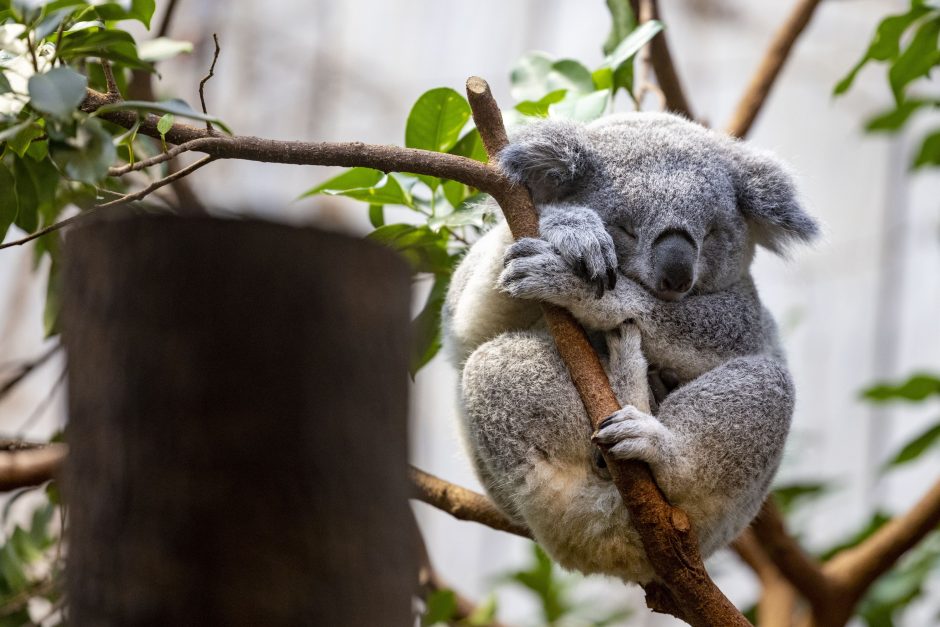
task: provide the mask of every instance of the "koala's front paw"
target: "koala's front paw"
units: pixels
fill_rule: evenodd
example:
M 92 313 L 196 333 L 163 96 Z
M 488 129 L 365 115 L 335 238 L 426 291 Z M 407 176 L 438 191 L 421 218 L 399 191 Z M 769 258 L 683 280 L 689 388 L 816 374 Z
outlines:
M 636 460 L 646 462 L 655 468 L 667 462 L 673 456 L 673 435 L 657 418 L 628 405 L 603 421 L 592 437 L 592 442 L 607 450 L 608 455 L 620 460 Z
M 613 240 L 599 216 L 589 209 L 547 212 L 540 221 L 540 235 L 551 244 L 577 275 L 595 287 L 596 296 L 600 298 L 606 289 L 612 289 L 616 286 L 618 264 Z
M 565 277 L 573 277 L 570 269 L 550 243 L 538 238 L 523 238 L 510 245 L 504 256 L 505 268 L 497 280 L 498 288 L 516 298 L 531 299 L 554 302 L 562 291 Z

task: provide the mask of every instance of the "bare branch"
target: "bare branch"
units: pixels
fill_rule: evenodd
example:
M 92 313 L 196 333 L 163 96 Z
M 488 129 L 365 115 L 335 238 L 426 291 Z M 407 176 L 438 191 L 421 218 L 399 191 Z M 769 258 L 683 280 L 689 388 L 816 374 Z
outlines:
M 744 137 L 750 129 L 766 100 L 773 85 L 799 36 L 808 24 L 820 0 L 798 0 L 796 7 L 775 35 L 758 68 L 746 89 L 726 129 L 727 134 L 737 137 Z
M 61 344 L 55 343 L 33 360 L 25 363 L 20 366 L 18 372 L 0 386 L 0 400 L 20 383 L 31 373 L 45 363 L 61 348 Z
M 113 101 L 117 101 L 121 100 L 121 95 L 117 85 L 111 64 L 109 60 L 102 57 L 100 61 L 107 87 L 107 96 Z
M 787 579 L 779 571 L 763 550 L 751 530 L 747 530 L 732 544 L 732 548 L 738 555 L 754 572 L 761 584 L 761 592 L 758 603 L 758 619 L 761 627 L 792 627 L 797 598 L 796 592 Z
M 163 37 L 167 35 L 170 27 L 175 10 L 177 6 L 177 0 L 169 0 L 159 27 L 156 29 L 157 37 Z
M 413 497 L 447 513 L 460 520 L 476 522 L 492 528 L 528 538 L 532 537 L 527 528 L 508 519 L 486 496 L 446 481 L 412 466 L 410 476 L 415 490 Z
M 96 205 L 85 211 L 69 218 L 50 225 L 23 238 L 9 242 L 0 245 L 0 249 L 21 245 L 80 221 L 83 221 L 99 210 L 111 208 L 119 206 L 142 199 L 151 193 L 193 172 L 216 159 L 216 157 L 209 155 L 182 169 L 153 183 L 145 188 L 133 193 L 124 195 L 114 200 L 102 204 Z
M 916 545 L 930 532 L 936 530 L 940 522 L 940 481 L 938 481 L 928 491 L 909 511 L 891 520 L 859 545 L 841 552 L 824 565 L 824 571 L 830 577 L 840 582 L 859 598 L 878 577 L 888 571 L 904 553 Z
M 608 457 L 605 451 L 605 459 L 654 570 L 668 588 L 677 605 L 678 614 L 694 626 L 719 625 L 748 627 L 749 623 L 712 582 L 702 562 L 695 533 L 686 514 L 668 504 L 653 480 L 649 467 L 639 462 L 620 462 Z M 566 310 L 543 304 L 543 313 L 558 349 L 595 428 L 605 418 L 621 408 L 603 368 L 584 331 Z M 508 142 L 500 113 L 486 81 L 472 76 L 466 86 L 473 117 L 491 161 Z M 528 191 L 519 185 L 495 196 L 515 238 L 538 235 L 538 216 Z
M 53 478 L 60 468 L 67 454 L 67 448 L 65 444 L 33 445 L 17 448 L 8 442 L 7 450 L 0 451 L 0 491 L 9 491 L 20 488 L 39 485 Z
M 693 113 L 686 97 L 673 61 L 668 43 L 667 34 L 664 30 L 650 41 L 650 59 L 661 91 L 665 99 L 667 110 L 684 115 L 690 119 L 694 119 Z M 651 0 L 652 12 L 651 19 L 661 19 L 657 0 Z
M 217 34 L 213 32 L 214 50 L 214 54 L 208 73 L 201 81 L 199 85 L 199 94 L 203 113 L 208 114 L 205 100 L 204 89 L 205 85 L 214 75 L 214 71 L 220 52 L 220 47 Z M 214 130 L 212 124 L 207 119 L 206 124 L 206 128 L 211 134 Z
M 832 598 L 833 590 L 830 580 L 824 573 L 821 566 L 811 557 L 807 555 L 791 535 L 787 532 L 781 515 L 772 498 L 768 498 L 752 525 L 753 534 L 760 543 L 767 556 L 779 570 L 792 584 L 814 607 L 825 605 Z
M 141 170 L 167 161 L 185 152 L 192 151 L 198 151 L 201 145 L 207 144 L 206 139 L 196 139 L 173 147 L 150 158 L 138 161 L 132 164 L 128 164 L 109 168 L 108 175 L 118 177 L 131 172 Z

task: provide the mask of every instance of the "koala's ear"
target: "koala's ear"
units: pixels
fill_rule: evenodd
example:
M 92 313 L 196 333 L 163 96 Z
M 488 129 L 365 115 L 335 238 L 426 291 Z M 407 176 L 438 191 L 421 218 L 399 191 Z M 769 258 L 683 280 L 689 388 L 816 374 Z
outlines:
M 511 143 L 498 154 L 499 165 L 505 174 L 516 183 L 527 185 L 536 203 L 545 203 L 559 200 L 576 191 L 596 166 L 595 158 L 590 148 L 585 129 L 582 125 L 569 121 L 545 119 L 528 125 L 512 136 Z
M 755 150 L 738 143 L 732 146 L 735 184 L 739 208 L 748 220 L 757 243 L 780 255 L 784 255 L 791 244 L 800 242 L 809 243 L 820 234 L 820 228 L 816 220 L 807 213 L 799 199 L 794 181 L 786 166 L 770 153 Z

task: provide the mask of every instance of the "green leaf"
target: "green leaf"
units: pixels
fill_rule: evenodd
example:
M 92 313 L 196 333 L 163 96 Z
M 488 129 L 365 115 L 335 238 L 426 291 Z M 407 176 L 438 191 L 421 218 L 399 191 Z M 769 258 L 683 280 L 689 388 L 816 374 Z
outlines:
M 554 575 L 553 565 L 545 552 L 537 545 L 533 545 L 533 552 L 534 562 L 529 568 L 508 574 L 509 579 L 524 586 L 536 594 L 541 601 L 543 616 L 546 623 L 552 624 L 567 613 L 566 606 L 568 605 L 564 598 L 561 586 Z
M 35 123 L 31 123 L 23 126 L 20 131 L 8 139 L 6 141 L 11 150 L 21 157 L 26 153 L 33 140 L 43 135 L 44 131 L 42 127 Z
M 463 622 L 470 627 L 487 627 L 495 621 L 497 610 L 497 600 L 495 595 L 491 594 L 475 608 Z
M 443 182 L 442 189 L 445 197 L 450 205 L 455 208 L 466 198 L 470 195 L 470 188 L 465 184 L 455 181 L 448 180 Z
M 427 610 L 425 614 L 422 618 L 422 626 L 429 627 L 441 623 L 448 623 L 456 617 L 457 609 L 457 605 L 456 594 L 451 590 L 436 590 L 429 595 L 426 601 L 427 605 Z
M 804 483 L 796 483 L 773 488 L 773 494 L 778 507 L 785 513 L 791 512 L 799 505 L 805 501 L 817 498 L 825 493 L 829 488 L 828 484 L 821 482 L 808 482 Z
M 649 20 L 635 29 L 617 45 L 616 49 L 605 58 L 604 64 L 609 67 L 616 68 L 631 58 L 656 35 L 663 30 L 663 24 L 657 20 Z
M 881 383 L 864 390 L 862 394 L 863 398 L 875 402 L 881 402 L 899 400 L 918 402 L 923 400 L 932 395 L 940 395 L 940 378 L 935 375 L 924 373 L 919 373 L 900 383 Z
M 900 52 L 900 40 L 902 35 L 911 24 L 928 11 L 925 7 L 914 4 L 908 13 L 890 16 L 881 21 L 866 52 L 846 76 L 841 79 L 834 88 L 834 94 L 838 95 L 848 91 L 858 73 L 870 60 L 886 61 L 896 58 Z
M 301 198 L 321 193 L 327 190 L 338 191 L 351 189 L 372 187 L 380 181 L 384 176 L 382 172 L 373 169 L 361 167 L 356 167 L 345 171 L 341 174 L 326 181 L 303 193 L 299 198 Z
M 181 117 L 195 120 L 206 121 L 218 126 L 228 134 L 232 134 L 231 129 L 221 120 L 214 116 L 195 111 L 184 100 L 175 99 L 158 102 L 131 100 L 105 105 L 96 110 L 95 115 L 122 110 L 134 110 L 140 112 L 151 112 L 163 114 L 171 114 Z
M 12 543 L 8 541 L 0 550 L 0 574 L 12 591 L 19 591 L 24 589 L 29 583 L 23 562 L 17 554 Z
M 50 144 L 50 154 L 57 167 L 66 177 L 92 185 L 96 184 L 107 176 L 108 169 L 116 158 L 116 152 L 111 136 L 96 119 L 90 118 L 78 127 L 77 135 L 66 142 L 55 142 Z
M 478 193 L 465 199 L 456 206 L 454 210 L 448 213 L 434 217 L 428 220 L 428 226 L 433 230 L 438 231 L 443 228 L 452 229 L 467 226 L 482 227 L 486 217 L 491 211 L 482 200 L 486 195 Z
M 449 275 L 439 275 L 435 279 L 424 306 L 412 323 L 412 351 L 410 365 L 410 373 L 412 377 L 438 353 L 441 347 L 441 312 L 450 278 Z
M 551 117 L 557 117 L 584 122 L 589 122 L 602 116 L 606 110 L 610 99 L 610 90 L 602 90 L 581 96 L 570 96 L 562 101 L 549 106 L 549 113 Z
M 570 93 L 589 93 L 595 90 L 591 72 L 579 62 L 567 59 L 557 61 L 547 53 L 535 51 L 527 54 L 520 58 L 510 75 L 512 96 L 518 101 L 537 101 L 553 91 L 564 90 Z
M 165 37 L 159 37 L 144 42 L 138 45 L 138 55 L 141 60 L 150 62 L 154 62 L 166 60 L 184 53 L 191 53 L 193 49 L 193 44 L 187 41 L 175 40 Z
M 895 131 L 905 124 L 912 114 L 923 107 L 931 105 L 938 106 L 937 102 L 919 99 L 911 99 L 903 102 L 894 109 L 880 114 L 870 119 L 866 125 L 866 131 L 872 132 L 885 131 Z
M 0 161 L 0 242 L 4 238 L 9 228 L 13 223 L 16 218 L 17 210 L 17 202 L 15 190 L 15 180 L 12 174 L 5 164 Z
M 449 153 L 466 157 L 485 163 L 488 161 L 488 156 L 481 138 L 477 129 L 473 128 L 460 138 Z
M 405 145 L 409 147 L 439 152 L 446 152 L 453 148 L 458 140 L 461 131 L 471 116 L 470 106 L 464 97 L 454 90 L 446 87 L 429 90 L 420 96 L 412 108 L 408 116 L 405 134 Z
M 384 209 L 383 205 L 370 205 L 368 215 L 370 223 L 374 228 L 382 227 L 385 224 Z
M 858 613 L 865 621 L 868 627 L 894 627 L 896 617 L 914 601 L 925 593 L 927 581 L 940 565 L 940 534 L 934 532 L 901 559 L 895 567 L 876 581 L 858 607 Z
M 38 208 L 39 202 L 38 194 L 35 183 L 22 159 L 15 159 L 13 169 L 15 181 L 15 188 L 17 199 L 17 213 L 15 224 L 26 233 L 31 233 L 37 230 L 39 222 Z
M 13 91 L 13 90 L 6 76 L 3 72 L 0 72 L 0 94 L 5 94 Z
M 917 459 L 926 451 L 940 442 L 940 423 L 937 423 L 924 431 L 903 446 L 899 452 L 884 465 L 883 470 L 895 467 Z
M 130 2 L 112 2 L 96 5 L 96 11 L 101 19 L 116 21 L 126 19 L 135 19 L 143 23 L 146 28 L 149 29 L 151 20 L 155 10 L 155 0 L 130 0 Z
M 60 58 L 65 60 L 82 61 L 88 57 L 96 57 L 108 59 L 124 65 L 130 68 L 153 71 L 153 64 L 140 60 L 137 51 L 137 45 L 133 37 L 125 31 L 112 28 L 103 29 L 93 28 L 68 31 L 63 37 L 58 52 Z
M 427 272 L 439 275 L 448 275 L 452 272 L 456 259 L 449 254 L 448 250 L 449 236 L 445 233 L 439 233 L 424 225 L 417 226 L 408 224 L 393 224 L 380 227 L 368 235 L 368 239 L 384 244 L 403 255 L 409 262 L 415 272 Z
M 940 166 L 940 131 L 936 131 L 925 138 L 919 150 L 914 162 L 914 168 L 918 168 L 929 165 Z
M 921 24 L 909 45 L 891 66 L 888 76 L 892 91 L 898 104 L 904 100 L 903 90 L 907 85 L 918 78 L 928 75 L 930 71 L 940 60 L 940 53 L 938 53 L 938 39 L 940 39 L 940 16 Z
M 567 94 L 567 90 L 560 89 L 549 93 L 537 101 L 524 101 L 517 104 L 515 108 L 525 115 L 541 117 L 547 117 L 550 105 L 562 101 Z
M 631 7 L 629 0 L 607 0 L 608 9 L 611 15 L 612 21 L 611 31 L 601 49 L 605 55 L 610 55 L 616 48 L 636 26 L 636 20 Z
M 30 105 L 36 110 L 58 118 L 69 118 L 85 98 L 87 83 L 86 77 L 67 67 L 59 66 L 44 74 L 35 74 L 29 78 L 28 87 L 30 98 Z
M 373 204 L 383 204 L 404 205 L 413 208 L 413 202 L 410 196 L 401 186 L 397 179 L 390 175 L 384 175 L 374 186 L 359 188 L 353 188 L 341 190 L 324 189 L 321 193 L 329 195 L 341 195 Z
M 165 150 L 165 135 L 172 128 L 175 123 L 175 117 L 173 114 L 167 113 L 159 119 L 156 127 L 161 136 L 161 140 L 163 141 Z

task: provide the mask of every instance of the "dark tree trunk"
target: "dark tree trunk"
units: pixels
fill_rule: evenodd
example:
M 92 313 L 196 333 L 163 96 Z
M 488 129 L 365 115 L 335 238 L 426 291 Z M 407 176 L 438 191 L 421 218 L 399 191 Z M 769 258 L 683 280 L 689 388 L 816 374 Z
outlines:
M 68 592 L 71 624 L 78 626 L 258 625 L 393 626 L 409 624 L 417 570 L 406 471 L 406 409 L 410 272 L 392 253 L 369 243 L 333 234 L 262 223 L 163 217 L 139 217 L 90 225 L 68 235 L 65 261 L 64 334 L 69 360 L 69 454 L 64 485 L 69 514 Z

